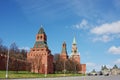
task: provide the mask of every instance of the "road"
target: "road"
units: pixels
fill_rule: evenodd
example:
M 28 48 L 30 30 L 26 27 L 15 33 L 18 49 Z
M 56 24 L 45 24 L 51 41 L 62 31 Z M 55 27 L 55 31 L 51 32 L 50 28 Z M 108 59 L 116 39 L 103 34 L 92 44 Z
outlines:
M 8 79 L 11 80 L 120 80 L 120 75 L 115 75 L 117 76 L 88 76 L 74 77 L 61 77 L 57 78 L 59 77 L 55 78 L 41 78 L 27 79 Z

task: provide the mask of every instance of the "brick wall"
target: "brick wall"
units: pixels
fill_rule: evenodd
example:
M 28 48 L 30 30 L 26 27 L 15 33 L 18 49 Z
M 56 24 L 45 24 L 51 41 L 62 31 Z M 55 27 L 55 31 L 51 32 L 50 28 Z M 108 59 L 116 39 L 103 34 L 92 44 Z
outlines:
M 17 59 L 17 60 L 14 58 L 9 58 L 9 67 L 8 65 L 9 70 L 14 71 L 18 70 L 21 71 L 25 71 L 30 69 L 30 64 L 25 61 Z M 6 67 L 7 59 L 6 55 L 0 54 L 0 70 L 6 70 Z

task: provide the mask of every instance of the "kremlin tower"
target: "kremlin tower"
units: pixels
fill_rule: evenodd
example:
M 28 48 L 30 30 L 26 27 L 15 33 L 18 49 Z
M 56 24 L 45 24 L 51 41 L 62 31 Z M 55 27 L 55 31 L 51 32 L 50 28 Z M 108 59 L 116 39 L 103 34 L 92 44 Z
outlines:
M 78 52 L 77 45 L 75 37 L 74 37 L 72 45 L 72 49 L 70 58 L 78 63 L 80 63 L 80 54 Z
M 27 55 L 27 59 L 31 64 L 31 72 L 40 73 L 47 73 L 45 74 L 49 73 L 53 73 L 53 55 L 51 53 L 50 49 L 48 48 L 47 41 L 47 37 L 43 28 L 41 27 L 36 36 L 36 41 L 33 48 L 31 48 L 29 53 Z
M 86 64 L 81 64 L 80 59 L 80 54 L 78 52 L 77 45 L 75 37 L 74 37 L 72 45 L 72 47 L 70 59 L 73 61 L 77 62 L 77 65 L 79 65 L 79 73 L 84 73 L 85 75 L 86 69 Z
M 60 55 L 60 59 L 65 60 L 69 59 L 68 58 L 67 50 L 66 47 L 66 43 L 64 42 L 62 46 L 62 50 Z

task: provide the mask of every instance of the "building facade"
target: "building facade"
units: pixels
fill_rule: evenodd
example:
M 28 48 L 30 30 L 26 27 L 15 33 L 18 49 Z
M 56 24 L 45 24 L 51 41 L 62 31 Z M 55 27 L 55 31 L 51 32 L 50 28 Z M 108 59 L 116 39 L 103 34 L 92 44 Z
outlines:
M 31 72 L 40 73 L 47 73 L 45 74 L 49 73 L 53 73 L 54 72 L 53 69 L 53 55 L 51 53 L 50 49 L 48 48 L 47 41 L 47 37 L 45 33 L 43 28 L 41 26 L 40 30 L 39 30 L 37 35 L 36 36 L 36 41 L 33 48 L 31 48 L 29 53 L 27 55 L 27 59 L 31 64 Z

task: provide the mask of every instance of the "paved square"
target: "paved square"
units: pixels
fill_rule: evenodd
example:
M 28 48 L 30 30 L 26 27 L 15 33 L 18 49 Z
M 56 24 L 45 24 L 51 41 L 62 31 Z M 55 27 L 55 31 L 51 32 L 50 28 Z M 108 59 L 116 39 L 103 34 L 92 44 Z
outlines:
M 55 78 L 41 78 L 27 79 L 11 79 L 14 80 L 120 80 L 120 75 L 115 75 L 117 76 L 88 76 L 74 77 L 61 77 L 57 78 L 59 77 Z

